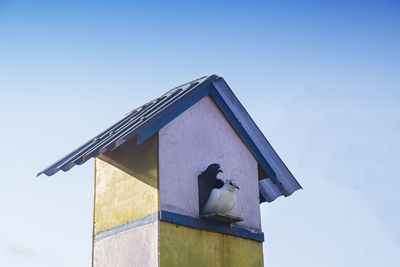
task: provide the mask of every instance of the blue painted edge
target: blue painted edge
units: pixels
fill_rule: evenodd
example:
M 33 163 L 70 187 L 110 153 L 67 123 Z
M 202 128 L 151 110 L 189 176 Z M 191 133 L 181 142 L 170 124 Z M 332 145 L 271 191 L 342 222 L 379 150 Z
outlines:
M 271 178 L 277 185 L 278 183 L 277 177 L 275 172 L 268 163 L 263 156 L 251 138 L 248 134 L 232 111 L 228 106 L 216 89 L 214 87 L 210 90 L 210 94 L 217 103 L 233 126 L 239 134 L 244 140 L 259 162 L 268 173 L 271 177 Z
M 257 232 L 246 228 L 240 227 L 233 225 L 231 227 L 227 224 L 222 223 L 209 220 L 199 219 L 193 217 L 172 212 L 163 210 L 159 211 L 159 217 L 160 221 L 168 222 L 201 230 L 205 230 L 209 231 L 222 233 L 249 239 L 254 240 L 260 242 L 264 242 L 264 232 Z
M 103 239 L 131 229 L 153 223 L 157 220 L 180 225 L 197 229 L 227 234 L 260 242 L 264 242 L 264 233 L 251 230 L 247 228 L 241 227 L 234 225 L 231 227 L 227 224 L 205 219 L 201 219 L 164 210 L 162 210 L 157 213 L 154 213 L 138 219 L 130 221 L 121 225 L 116 226 L 106 230 L 100 232 L 95 235 L 95 242 L 99 241 Z

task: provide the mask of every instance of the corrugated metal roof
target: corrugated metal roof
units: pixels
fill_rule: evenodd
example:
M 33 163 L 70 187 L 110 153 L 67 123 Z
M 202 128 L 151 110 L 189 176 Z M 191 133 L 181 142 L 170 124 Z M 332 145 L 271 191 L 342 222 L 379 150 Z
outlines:
M 38 176 L 44 173 L 48 176 L 51 176 L 60 170 L 67 171 L 76 165 L 81 165 L 91 158 L 96 157 L 108 150 L 112 150 L 124 143 L 138 133 L 149 120 L 155 117 L 166 109 L 173 106 L 180 99 L 204 82 L 208 77 L 206 76 L 179 86 L 172 89 L 160 97 L 153 100 L 131 111 L 122 119 L 69 154 L 45 169 L 37 174 Z
M 96 157 L 108 150 L 113 150 L 137 134 L 141 143 L 173 119 L 206 95 L 211 95 L 230 121 L 233 126 L 252 151 L 259 162 L 271 176 L 272 182 L 260 182 L 260 201 L 272 201 L 280 195 L 288 196 L 301 187 L 279 157 L 223 79 L 215 75 L 206 76 L 174 88 L 158 98 L 153 100 L 130 112 L 121 120 L 58 161 L 36 175 L 44 174 L 51 176 L 60 170 L 67 171 L 76 165 L 81 165 L 91 158 Z

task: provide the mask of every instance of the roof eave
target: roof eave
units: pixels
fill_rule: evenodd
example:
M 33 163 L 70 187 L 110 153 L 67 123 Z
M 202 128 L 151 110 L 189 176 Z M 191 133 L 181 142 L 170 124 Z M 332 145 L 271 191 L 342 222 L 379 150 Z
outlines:
M 261 195 L 264 191 L 265 196 L 263 196 L 266 201 L 270 202 L 280 195 L 288 196 L 297 190 L 302 188 L 301 186 L 278 155 L 237 98 L 222 77 L 219 77 L 213 81 L 214 89 L 209 92 L 211 94 L 239 134 L 242 137 L 249 147 L 258 161 L 271 177 L 272 183 L 269 183 L 267 187 L 263 183 L 259 183 Z

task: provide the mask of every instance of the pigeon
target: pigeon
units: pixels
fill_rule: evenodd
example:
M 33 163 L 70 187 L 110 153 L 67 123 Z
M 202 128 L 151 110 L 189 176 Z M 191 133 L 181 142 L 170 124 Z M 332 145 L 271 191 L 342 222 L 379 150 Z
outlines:
M 239 189 L 236 180 L 232 179 L 227 179 L 223 187 L 221 188 L 215 188 L 212 190 L 209 198 L 203 207 L 201 211 L 202 215 L 214 214 L 218 214 L 227 215 L 231 211 L 234 206 L 236 202 L 236 198 L 235 189 Z
M 199 203 L 199 207 L 202 207 L 208 199 L 213 188 L 220 188 L 224 185 L 223 181 L 217 178 L 217 176 L 219 172 L 224 172 L 220 169 L 220 165 L 216 163 L 212 163 L 214 164 L 209 165 L 206 170 L 201 173 L 198 177 L 198 183 Z

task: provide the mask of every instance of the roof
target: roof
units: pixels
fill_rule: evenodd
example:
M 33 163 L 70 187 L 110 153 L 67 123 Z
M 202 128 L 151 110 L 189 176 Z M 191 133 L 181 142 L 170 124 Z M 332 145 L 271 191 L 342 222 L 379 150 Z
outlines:
M 109 150 L 113 150 L 137 134 L 139 145 L 157 132 L 165 125 L 205 96 L 210 95 L 221 109 L 237 132 L 250 149 L 259 163 L 272 179 L 264 179 L 259 182 L 260 194 L 260 202 L 266 201 L 270 202 L 280 195 L 288 196 L 301 187 L 251 118 L 222 77 L 212 75 L 203 77 L 176 87 L 159 97 L 128 113 L 124 118 L 61 159 L 37 174 L 37 176 L 44 174 L 51 176 L 60 170 L 67 171 L 76 165 L 81 165 L 91 158 L 96 157 Z

